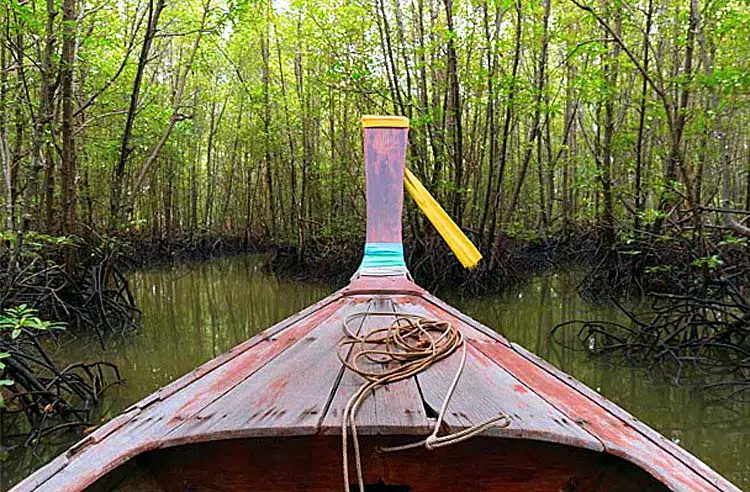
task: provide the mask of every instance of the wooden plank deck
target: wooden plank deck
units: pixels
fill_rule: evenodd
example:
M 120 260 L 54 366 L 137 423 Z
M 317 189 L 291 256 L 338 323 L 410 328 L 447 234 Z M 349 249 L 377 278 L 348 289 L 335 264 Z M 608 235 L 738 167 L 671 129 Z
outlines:
M 416 380 L 412 377 L 377 389 L 362 403 L 356 415 L 355 423 L 360 434 L 394 434 L 417 435 L 427 434 L 431 430 Z M 365 379 L 351 371 L 345 370 L 333 397 L 331 404 L 321 425 L 321 432 L 328 434 L 340 434 L 344 408 L 352 395 L 362 386 Z M 364 318 L 360 330 L 362 334 L 389 324 L 396 318 L 378 316 Z M 388 312 L 396 310 L 391 297 L 375 296 L 370 303 L 370 311 Z M 381 365 L 370 363 L 362 366 L 370 371 L 383 370 Z M 357 346 L 348 359 L 357 353 Z
M 295 315 L 282 321 L 219 357 L 210 361 L 132 406 L 123 413 L 74 445 L 67 452 L 33 474 L 13 489 L 18 492 L 37 490 L 56 492 L 63 490 L 82 490 L 110 471 L 125 463 L 129 459 L 145 451 L 169 445 L 168 434 L 182 424 L 182 420 L 173 418 L 179 408 L 183 408 L 184 413 L 189 407 L 198 410 L 215 399 L 218 392 L 248 377 L 274 357 L 287 349 L 302 336 L 314 329 L 340 309 L 349 307 L 353 301 L 343 298 L 338 293 L 324 299 Z
M 197 440 L 213 440 L 225 438 L 300 435 L 316 434 L 342 367 L 334 349 L 341 336 L 341 324 L 347 315 L 367 306 L 350 303 L 304 336 L 297 338 L 296 343 L 262 367 L 258 372 L 215 400 L 198 412 L 185 417 L 185 423 L 169 435 L 171 443 L 190 442 Z
M 579 422 L 602 442 L 607 452 L 626 459 L 645 469 L 675 490 L 712 491 L 738 489 L 716 487 L 713 482 L 694 470 L 669 452 L 664 445 L 654 443 L 631 425 L 610 412 L 605 408 L 557 378 L 530 360 L 521 356 L 512 349 L 500 344 L 480 344 L 472 342 L 475 347 L 496 361 L 524 383 L 533 388 L 536 393 L 562 410 L 575 421 Z
M 341 413 L 350 396 L 361 386 L 362 378 L 344 368 L 336 355 L 336 345 L 342 336 L 342 321 L 349 313 L 367 311 L 407 312 L 450 321 L 464 333 L 468 344 L 466 366 L 451 401 L 445 422 L 452 432 L 483 422 L 502 412 L 511 417 L 510 427 L 490 429 L 479 439 L 504 438 L 550 442 L 615 455 L 634 463 L 675 490 L 739 490 L 698 460 L 590 389 L 406 280 L 382 278 L 371 284 L 359 279 L 341 291 L 293 317 L 282 322 L 184 376 L 136 404 L 17 486 L 15 491 L 81 490 L 129 459 L 145 451 L 216 440 L 270 436 L 330 435 L 340 433 Z M 363 404 L 356 418 L 360 435 L 428 435 L 460 361 L 459 352 L 411 378 L 377 390 Z M 383 326 L 390 321 L 382 317 L 365 317 L 360 325 L 361 332 Z
M 495 341 L 471 340 L 471 344 L 487 355 L 496 363 L 510 372 L 529 385 L 536 393 L 576 422 L 580 422 L 603 443 L 605 451 L 632 461 L 677 490 L 726 490 L 739 491 L 734 485 L 698 459 L 635 418 L 616 405 L 567 374 L 515 343 L 511 344 L 501 335 L 453 308 L 427 292 L 423 297 L 425 301 L 465 321 L 473 328 L 491 337 Z M 545 372 L 556 382 L 550 387 L 546 378 L 542 377 Z M 576 404 L 583 404 L 586 409 L 578 408 Z M 592 426 L 593 421 L 602 425 Z M 588 405 L 587 399 L 595 405 Z
M 474 348 L 468 346 L 465 366 L 446 413 L 445 422 L 452 432 L 484 423 L 502 413 L 511 419 L 510 425 L 504 428 L 494 427 L 484 434 L 493 436 L 556 442 L 593 450 L 602 451 L 603 447 L 600 441 L 534 393 L 531 389 Z M 459 366 L 460 359 L 457 355 L 432 366 L 417 376 L 425 402 L 437 413 L 440 409 L 451 382 Z
M 512 348 L 518 353 L 569 386 L 590 399 L 605 410 L 629 425 L 656 445 L 662 448 L 706 479 L 713 485 L 721 490 L 735 490 L 734 485 L 691 454 L 672 441 L 657 432 L 597 392 L 593 390 L 527 350 L 519 344 L 513 343 Z

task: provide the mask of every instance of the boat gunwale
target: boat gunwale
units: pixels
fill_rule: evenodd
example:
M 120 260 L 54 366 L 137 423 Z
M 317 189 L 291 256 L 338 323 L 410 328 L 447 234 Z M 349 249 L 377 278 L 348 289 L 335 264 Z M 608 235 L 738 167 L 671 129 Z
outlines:
M 705 464 L 626 412 L 622 409 L 571 376 L 561 371 L 516 343 L 512 343 L 499 334 L 422 289 L 408 279 L 403 279 L 415 287 L 406 289 L 378 290 L 370 294 L 361 288 L 343 288 L 305 309 L 283 320 L 190 372 L 129 407 L 120 415 L 74 445 L 66 452 L 28 477 L 11 490 L 19 492 L 39 488 L 58 474 L 63 473 L 66 467 L 89 447 L 104 444 L 108 437 L 124 431 L 141 417 L 147 418 L 149 408 L 157 407 L 172 396 L 252 348 L 302 321 L 327 306 L 347 300 L 359 304 L 374 295 L 388 296 L 408 302 L 410 298 L 420 299 L 429 308 L 441 310 L 458 321 L 462 330 L 475 330 L 491 340 L 474 340 L 469 337 L 468 343 L 499 367 L 523 383 L 552 407 L 575 422 L 574 417 L 544 396 L 522 377 L 506 367 L 496 358 L 481 349 L 495 342 L 546 374 L 611 417 L 632 428 L 645 443 L 663 451 L 704 481 L 713 490 L 740 490 Z M 303 429 L 298 428 L 286 433 L 283 428 L 248 429 L 210 434 L 194 435 L 178 439 L 170 439 L 169 435 L 179 426 L 160 436 L 151 436 L 130 446 L 103 467 L 78 482 L 83 489 L 136 456 L 148 451 L 191 444 L 229 439 L 324 435 L 334 434 L 338 431 L 321 426 L 325 412 L 315 428 Z M 647 460 L 627 450 L 618 449 L 591 429 L 577 423 L 579 427 L 602 444 L 601 449 L 592 449 L 553 435 L 543 437 L 492 431 L 485 434 L 489 437 L 534 440 L 540 440 L 612 454 L 630 462 L 647 472 L 669 487 L 679 491 L 679 482 Z M 344 302 L 332 311 L 329 316 L 341 310 L 348 303 Z M 378 433 L 388 430 L 388 426 L 377 426 Z M 290 347 L 286 348 L 264 363 L 265 365 Z M 363 427 L 361 433 L 368 436 L 370 428 Z M 393 427 L 398 434 L 404 434 L 402 427 Z M 399 280 L 399 288 L 405 284 Z
M 108 437 L 136 421 L 139 416 L 154 405 L 163 402 L 183 389 L 221 367 L 243 353 L 330 305 L 344 298 L 339 290 L 263 330 L 257 334 L 216 357 L 205 362 L 196 368 L 150 394 L 128 407 L 115 417 L 75 443 L 62 453 L 11 488 L 11 492 L 20 492 L 38 489 L 57 474 L 61 472 L 87 448 L 100 444 Z M 102 473 L 81 487 L 85 488 L 110 471 L 122 465 L 130 459 L 144 452 L 161 448 L 161 439 L 151 439 L 143 441 L 126 453 L 122 453 L 114 462 L 117 465 Z

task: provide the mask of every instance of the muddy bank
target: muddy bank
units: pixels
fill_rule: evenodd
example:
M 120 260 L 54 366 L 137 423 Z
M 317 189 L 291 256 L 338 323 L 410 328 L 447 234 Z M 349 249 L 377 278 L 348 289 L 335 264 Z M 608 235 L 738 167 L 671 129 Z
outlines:
M 263 252 L 271 246 L 268 240 L 258 237 L 211 235 L 207 236 L 188 234 L 165 237 L 153 237 L 129 236 L 123 239 L 126 246 L 122 259 L 123 263 L 129 271 L 163 265 L 192 261 L 202 261 L 225 256 Z
M 484 295 L 501 291 L 505 288 L 527 279 L 544 270 L 566 264 L 583 262 L 598 249 L 599 240 L 596 233 L 578 232 L 555 237 L 528 239 L 503 235 L 496 242 L 490 254 L 486 254 L 477 268 L 471 271 L 464 269 L 440 237 L 435 232 L 416 236 L 407 233 L 404 239 L 405 259 L 410 273 L 418 283 L 429 290 L 437 292 L 451 292 L 470 295 Z M 269 269 L 277 274 L 296 279 L 322 281 L 336 287 L 344 286 L 357 269 L 361 261 L 364 244 L 362 239 L 354 240 L 326 239 L 308 242 L 303 249 L 292 245 L 268 247 L 266 251 L 266 261 Z

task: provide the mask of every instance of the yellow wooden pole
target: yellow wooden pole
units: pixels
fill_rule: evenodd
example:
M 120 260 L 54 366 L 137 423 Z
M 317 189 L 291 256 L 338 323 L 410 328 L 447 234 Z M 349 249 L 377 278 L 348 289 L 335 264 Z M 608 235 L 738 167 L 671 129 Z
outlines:
M 468 269 L 474 269 L 482 257 L 481 253 L 448 215 L 440 205 L 429 193 L 409 169 L 405 169 L 405 179 L 404 183 L 406 188 L 419 207 L 443 238 L 463 266 Z

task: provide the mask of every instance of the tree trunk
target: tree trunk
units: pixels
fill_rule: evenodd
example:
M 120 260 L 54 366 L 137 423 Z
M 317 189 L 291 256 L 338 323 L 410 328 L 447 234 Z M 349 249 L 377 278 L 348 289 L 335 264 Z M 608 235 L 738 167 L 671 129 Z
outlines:
M 43 154 L 45 134 L 53 117 L 53 99 L 56 88 L 55 78 L 52 69 L 52 63 L 55 52 L 56 38 L 54 29 L 55 19 L 58 14 L 54 0 L 47 0 L 47 17 L 45 29 L 46 32 L 40 70 L 39 104 L 37 114 L 34 120 L 31 149 L 31 164 L 26 179 L 26 189 L 24 194 L 23 213 L 20 238 L 17 243 L 20 249 L 23 239 L 23 234 L 30 230 L 33 213 L 32 208 L 34 200 L 37 196 L 38 175 L 45 162 Z
M 60 79 L 62 100 L 62 128 L 61 177 L 61 206 L 62 218 L 61 222 L 63 235 L 75 234 L 76 230 L 76 152 L 74 130 L 75 126 L 74 117 L 74 99 L 73 88 L 75 47 L 77 24 L 76 0 L 63 0 L 62 6 L 63 12 L 61 71 Z
M 4 41 L 0 45 L 0 164 L 2 168 L 3 176 L 2 187 L 4 195 L 5 221 L 7 231 L 15 231 L 13 195 L 12 170 L 13 164 L 9 141 L 8 95 L 8 50 Z M 2 29 L 5 38 L 10 40 L 10 6 L 7 6 L 1 13 Z
M 455 38 L 456 34 L 453 19 L 453 0 L 443 0 L 446 12 L 447 26 L 449 32 L 447 50 L 447 74 L 449 90 L 448 94 L 447 125 L 451 139 L 454 169 L 454 176 L 452 206 L 453 218 L 460 228 L 463 218 L 463 212 L 462 193 L 464 168 L 462 115 L 456 51 L 455 44 Z
M 563 169 L 561 189 L 561 205 L 563 221 L 563 234 L 566 234 L 570 229 L 572 221 L 572 198 L 573 178 L 571 175 L 571 159 L 577 155 L 576 142 L 575 122 L 576 122 L 577 103 L 575 96 L 574 82 L 577 76 L 577 70 L 575 65 L 568 59 L 566 62 L 566 95 L 564 115 L 564 125 L 566 130 L 561 147 L 561 156 L 563 160 Z
M 534 148 L 535 139 L 539 138 L 540 130 L 541 103 L 545 86 L 545 75 L 548 47 L 548 25 L 550 10 L 550 0 L 544 0 L 543 26 L 542 45 L 537 70 L 535 85 L 536 90 L 533 116 L 518 177 L 512 198 L 505 217 L 510 219 L 515 211 Z
M 302 250 L 304 243 L 304 237 L 302 233 L 302 221 L 298 197 L 297 182 L 296 147 L 291 125 L 291 121 L 293 117 L 289 109 L 287 95 L 286 81 L 285 77 L 280 40 L 278 35 L 276 35 L 277 59 L 278 59 L 279 75 L 284 112 L 284 116 L 287 138 L 289 149 L 289 159 L 290 205 L 292 223 L 297 232 L 298 250 Z
M 142 186 L 147 173 L 156 160 L 161 150 L 169 138 L 177 122 L 185 118 L 180 112 L 187 77 L 190 72 L 204 32 L 210 7 L 210 0 L 207 0 L 204 6 L 199 29 L 190 51 L 184 70 L 178 72 L 175 91 L 172 103 L 172 111 L 167 126 L 158 142 L 152 149 L 149 155 L 138 174 L 133 186 L 128 208 L 129 213 L 133 211 L 136 198 L 136 193 Z
M 217 103 L 214 99 L 212 103 L 209 125 L 209 131 L 206 154 L 206 197 L 203 221 L 203 230 L 207 234 L 211 226 L 211 217 L 213 197 L 214 169 L 213 168 L 215 135 L 218 127 L 216 115 Z
M 302 143 L 302 162 L 300 196 L 299 209 L 300 217 L 299 244 L 301 245 L 299 251 L 303 250 L 305 245 L 306 225 L 306 220 L 309 218 L 308 213 L 308 197 L 309 167 L 311 163 L 310 144 L 311 131 L 309 121 L 309 110 L 303 82 L 302 52 L 302 48 L 298 40 L 298 45 L 297 52 L 294 59 L 294 65 L 297 96 L 301 112 L 302 133 L 301 137 Z M 301 21 L 298 25 L 298 33 L 301 28 Z
M 612 171 L 614 158 L 613 149 L 613 140 L 615 129 L 615 115 L 614 100 L 616 96 L 617 80 L 619 67 L 617 62 L 620 52 L 620 46 L 613 42 L 611 48 L 604 58 L 603 74 L 607 88 L 604 105 L 605 115 L 604 132 L 600 159 L 603 209 L 600 219 L 600 225 L 602 229 L 602 237 L 605 248 L 611 248 L 615 241 L 615 222 L 612 191 Z M 619 3 L 614 7 L 615 25 L 615 36 L 621 36 L 621 13 Z M 606 8 L 607 4 L 603 3 L 602 7 Z M 603 34 L 607 36 L 606 29 Z
M 500 161 L 498 172 L 498 184 L 492 209 L 492 216 L 489 232 L 485 244 L 493 244 L 498 220 L 498 212 L 504 205 L 504 192 L 503 188 L 505 171 L 508 159 L 508 144 L 511 131 L 511 124 L 513 116 L 513 105 L 516 94 L 516 82 L 521 54 L 522 24 L 523 19 L 522 12 L 522 5 L 521 0 L 516 0 L 516 24 L 514 54 L 508 98 L 505 104 L 505 109 L 501 147 L 499 155 Z M 491 256 L 490 265 L 491 267 L 494 261 L 494 256 Z M 502 219 L 502 213 L 500 213 L 500 219 Z
M 729 151 L 729 147 L 721 115 L 719 95 L 714 86 L 709 86 L 709 93 L 710 97 L 713 119 L 714 133 L 717 137 L 721 154 L 721 205 L 724 210 L 723 214 L 724 222 L 734 233 L 750 237 L 750 228 L 736 221 L 729 210 L 733 208 L 731 197 L 732 159 Z M 697 35 L 706 76 L 710 79 L 713 74 L 713 64 L 712 55 L 707 46 L 697 0 L 691 0 L 691 28 Z
M 277 232 L 276 227 L 277 221 L 275 203 L 275 192 L 273 188 L 273 181 L 271 165 L 271 130 L 270 83 L 270 21 L 269 17 L 270 5 L 270 0 L 266 3 L 266 17 L 264 27 L 264 32 L 261 38 L 261 51 L 263 62 L 262 73 L 264 114 L 263 115 L 263 123 L 264 161 L 267 191 L 270 228 L 271 236 L 275 237 Z
M 636 153 L 635 184 L 635 200 L 634 229 L 638 235 L 640 227 L 640 220 L 644 209 L 642 185 L 642 177 L 644 157 L 644 138 L 648 91 L 648 81 L 646 77 L 642 75 L 641 95 L 640 102 L 638 132 L 637 136 Z M 646 72 L 648 71 L 650 58 L 649 54 L 650 38 L 653 14 L 653 0 L 649 0 L 647 8 L 643 50 L 643 67 Z
M 537 169 L 537 174 L 539 194 L 539 204 L 541 224 L 541 229 L 543 233 L 546 233 L 549 225 L 549 216 L 547 212 L 547 205 L 545 187 L 546 189 L 544 175 L 543 140 L 540 133 L 536 141 Z
M 381 47 L 386 62 L 385 64 L 386 72 L 392 95 L 394 111 L 401 114 L 405 114 L 405 111 L 398 78 L 398 71 L 395 63 L 391 41 L 391 36 L 390 27 L 387 20 L 387 16 L 383 0 L 375 0 L 375 7 L 376 19 L 380 33 Z
M 130 143 L 134 123 L 139 102 L 139 98 L 145 69 L 149 61 L 150 52 L 153 40 L 157 32 L 159 18 L 167 0 L 153 0 L 149 0 L 149 11 L 147 27 L 144 37 L 131 93 L 125 128 L 122 135 L 118 160 L 113 170 L 110 197 L 110 210 L 109 227 L 112 231 L 122 222 L 121 205 L 126 166 L 128 158 L 131 152 Z
M 678 102 L 672 113 L 670 121 L 670 151 L 668 156 L 666 173 L 667 189 L 673 189 L 672 183 L 677 181 L 677 171 L 682 172 L 683 180 L 688 196 L 688 204 L 695 212 L 694 216 L 696 223 L 700 223 L 697 211 L 694 207 L 693 186 L 685 165 L 682 147 L 684 130 L 686 122 L 690 95 L 690 83 L 693 77 L 693 58 L 696 23 L 693 4 L 691 1 L 691 12 L 689 25 L 686 38 L 685 55 L 682 76 L 685 82 L 676 85 L 676 90 L 682 84 L 682 89 L 679 93 Z M 673 197 L 662 197 L 660 208 L 662 212 L 668 213 L 679 200 Z M 661 233 L 664 220 L 660 219 L 655 222 L 654 233 Z
M 491 34 L 488 13 L 488 1 L 484 0 L 482 5 L 483 13 L 483 25 L 487 48 L 486 60 L 488 73 L 487 78 L 487 96 L 486 131 L 489 137 L 488 154 L 488 170 L 484 204 L 480 219 L 479 232 L 481 236 L 483 249 L 487 247 L 489 243 L 486 236 L 486 229 L 493 191 L 493 187 L 495 176 L 495 167 L 498 150 L 498 141 L 497 137 L 498 129 L 495 112 L 497 105 L 494 84 L 498 63 L 497 48 L 493 41 L 498 39 L 500 22 L 500 11 L 498 10 L 495 22 L 494 38 Z

